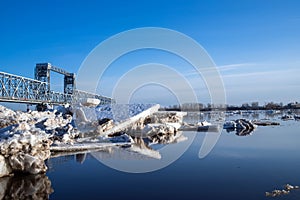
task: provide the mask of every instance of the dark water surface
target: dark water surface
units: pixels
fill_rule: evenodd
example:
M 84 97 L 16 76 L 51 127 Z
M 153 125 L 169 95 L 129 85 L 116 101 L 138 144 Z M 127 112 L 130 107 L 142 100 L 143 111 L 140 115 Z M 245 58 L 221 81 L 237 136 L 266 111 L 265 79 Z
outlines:
M 46 177 L 51 183 L 51 190 L 50 199 L 252 199 L 300 199 L 300 190 L 294 190 L 288 195 L 277 197 L 266 197 L 265 192 L 270 192 L 275 189 L 283 189 L 284 184 L 300 185 L 300 121 L 280 121 L 281 126 L 259 127 L 249 136 L 238 136 L 233 132 L 229 133 L 223 130 L 221 136 L 213 150 L 204 158 L 200 159 L 198 155 L 205 133 L 198 133 L 192 144 L 181 157 L 170 165 L 158 171 L 137 174 L 117 171 L 101 163 L 90 154 L 86 155 L 85 161 L 83 156 L 68 156 L 51 159 L 48 164 L 50 168 Z M 184 132 L 185 136 L 190 137 L 191 132 Z M 179 143 L 170 145 L 181 145 Z

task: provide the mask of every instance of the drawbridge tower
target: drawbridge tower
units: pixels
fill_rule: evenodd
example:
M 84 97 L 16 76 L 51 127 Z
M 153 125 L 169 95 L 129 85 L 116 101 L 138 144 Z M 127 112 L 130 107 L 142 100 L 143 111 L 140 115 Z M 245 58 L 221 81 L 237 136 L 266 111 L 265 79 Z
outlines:
M 37 65 L 36 63 L 35 74 L 35 79 L 43 82 L 47 82 L 47 91 L 45 92 L 49 93 L 51 91 L 50 84 L 50 73 L 51 71 L 64 75 L 64 93 L 67 94 L 73 94 L 75 89 L 76 89 L 75 79 L 75 75 L 74 73 L 70 73 L 60 68 L 53 66 L 49 63 L 38 63 Z

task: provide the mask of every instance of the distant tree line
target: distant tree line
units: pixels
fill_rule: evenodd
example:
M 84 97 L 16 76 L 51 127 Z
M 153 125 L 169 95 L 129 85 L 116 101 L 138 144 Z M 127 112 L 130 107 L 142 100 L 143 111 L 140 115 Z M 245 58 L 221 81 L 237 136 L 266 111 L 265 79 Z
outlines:
M 167 107 L 162 108 L 159 110 L 174 111 L 203 111 L 222 110 L 227 110 L 231 111 L 236 110 L 274 110 L 295 109 L 300 109 L 300 103 L 296 102 L 289 103 L 285 105 L 281 102 L 281 103 L 268 102 L 263 105 L 259 105 L 259 103 L 258 102 L 254 102 L 250 103 L 245 103 L 239 106 L 234 105 L 214 104 L 207 103 L 206 105 L 202 103 L 186 103 L 179 105 L 175 105 Z

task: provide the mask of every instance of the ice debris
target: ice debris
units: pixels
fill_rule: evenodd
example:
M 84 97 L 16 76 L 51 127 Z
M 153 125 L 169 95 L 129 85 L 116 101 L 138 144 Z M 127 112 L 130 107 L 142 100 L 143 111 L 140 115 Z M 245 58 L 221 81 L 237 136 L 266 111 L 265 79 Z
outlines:
M 130 118 L 134 117 L 151 108 L 157 106 L 157 104 L 109 104 L 105 105 L 99 105 L 96 109 L 97 117 L 98 119 L 102 119 L 107 118 L 112 120 L 116 123 L 119 123 L 129 119 Z
M 105 105 L 93 108 L 80 105 L 71 107 L 67 106 L 61 106 L 55 110 L 41 111 L 43 112 L 31 111 L 27 112 L 13 111 L 0 105 L 0 144 L 0 177 L 9 175 L 15 172 L 24 172 L 32 174 L 42 173 L 46 172 L 47 168 L 44 161 L 50 158 L 51 151 L 67 151 L 95 149 L 103 148 L 109 146 L 126 145 L 130 144 L 133 150 L 135 148 L 134 144 L 140 139 L 144 141 L 146 145 L 158 143 L 165 144 L 178 142 L 186 139 L 178 130 L 182 123 L 183 113 L 179 113 L 157 112 L 159 108 L 158 104 L 134 104 L 130 105 Z M 150 146 L 147 151 L 152 152 Z
M 268 197 L 275 197 L 283 195 L 286 195 L 290 193 L 290 191 L 297 189 L 299 189 L 299 186 L 294 186 L 289 184 L 285 184 L 287 185 L 284 185 L 284 189 L 278 190 L 280 189 L 276 189 L 271 192 L 265 192 L 265 195 Z
M 146 138 L 148 139 L 150 143 L 168 144 L 171 143 L 175 142 L 181 135 L 178 130 L 181 127 L 182 123 L 183 113 L 177 112 L 156 112 L 156 113 L 140 120 L 136 122 L 133 126 L 129 127 L 126 129 L 126 133 L 133 137 L 137 137 Z
M 23 172 L 33 174 L 42 173 L 46 172 L 47 168 L 44 161 L 50 158 L 50 146 L 53 142 L 63 142 L 65 143 L 74 141 L 72 139 L 76 137 L 77 132 L 71 124 L 72 116 L 68 114 L 64 114 L 54 111 L 37 112 L 37 111 L 26 112 L 14 111 L 0 105 L 0 121 L 6 122 L 1 124 L 0 135 L 0 164 L 1 168 L 0 173 L 0 177 L 8 175 L 15 172 Z
M 249 135 L 258 127 L 252 121 L 245 119 L 238 119 L 234 121 L 228 121 L 224 123 L 223 128 L 227 130 L 227 132 L 236 131 L 236 135 L 243 136 Z
M 50 157 L 50 145 L 52 144 L 52 140 L 49 139 L 49 135 L 37 129 L 30 129 L 30 132 L 27 130 L 19 134 L 15 134 L 11 137 L 5 140 L 0 140 L 0 163 L 3 167 L 0 177 L 8 175 L 14 172 L 25 172 L 33 174 L 42 173 L 46 172 L 47 168 L 44 161 Z

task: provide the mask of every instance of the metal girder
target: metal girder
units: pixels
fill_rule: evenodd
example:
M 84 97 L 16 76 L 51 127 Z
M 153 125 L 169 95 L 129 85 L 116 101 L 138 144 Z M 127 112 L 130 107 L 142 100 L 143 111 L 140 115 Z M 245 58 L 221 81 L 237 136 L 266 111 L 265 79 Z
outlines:
M 103 96 L 96 94 L 91 93 L 79 90 L 74 90 L 73 97 L 73 102 L 79 102 L 82 100 L 80 99 L 92 98 L 99 99 L 101 105 L 106 104 L 115 103 L 115 100 L 111 98 Z
M 51 71 L 64 75 L 64 93 L 69 94 L 73 94 L 73 92 L 76 88 L 75 81 L 75 75 L 74 73 L 70 73 L 65 70 L 52 65 L 49 63 L 38 63 L 37 65 L 36 63 L 35 74 L 35 79 L 39 80 L 40 81 L 47 82 L 48 84 L 48 91 L 50 91 L 51 90 L 50 85 L 50 73 Z
M 5 102 L 31 103 L 34 104 L 40 103 L 61 104 L 78 102 L 82 99 L 87 98 L 95 98 L 100 100 L 100 104 L 105 104 L 114 103 L 113 99 L 99 95 L 90 93 L 84 91 L 76 90 L 73 86 L 68 92 L 62 93 L 56 92 L 49 90 L 50 82 L 37 80 L 11 74 L 3 72 L 0 72 L 0 101 Z M 47 75 L 48 65 L 44 65 L 44 68 L 41 67 L 35 70 L 35 75 L 40 77 L 41 80 L 46 80 L 48 79 Z M 70 74 L 72 78 L 65 81 L 70 84 L 75 83 L 75 75 L 71 73 Z
M 47 84 L 48 83 L 35 80 L 2 72 L 0 72 L 0 101 L 19 102 L 30 102 L 30 103 L 47 101 Z
M 55 66 L 52 66 L 51 64 L 51 69 L 50 67 L 51 71 L 53 71 L 59 73 L 63 75 L 71 76 L 69 75 L 73 74 L 66 71 L 63 69 L 59 68 Z
M 64 78 L 64 93 L 69 94 L 73 94 L 75 89 L 76 89 L 75 80 L 75 74 L 71 73 L 69 75 L 65 75 Z

